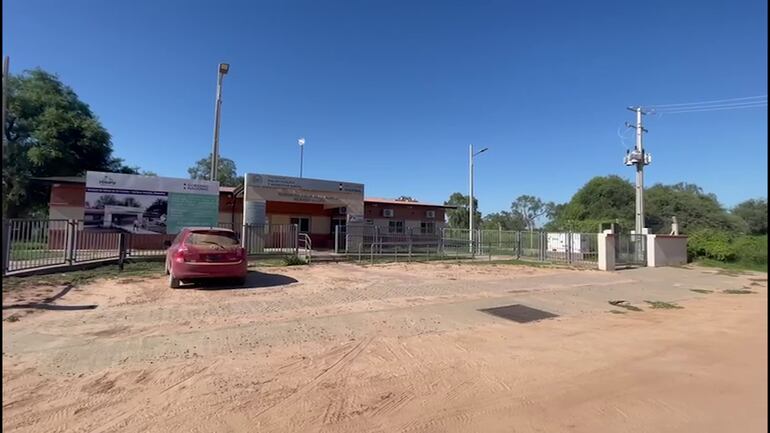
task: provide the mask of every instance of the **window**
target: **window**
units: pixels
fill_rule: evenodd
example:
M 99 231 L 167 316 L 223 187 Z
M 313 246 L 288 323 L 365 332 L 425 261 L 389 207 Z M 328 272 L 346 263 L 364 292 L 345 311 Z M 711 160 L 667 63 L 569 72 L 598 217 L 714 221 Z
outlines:
M 388 230 L 389 233 L 404 233 L 404 222 L 402 221 L 389 221 Z
M 217 245 L 221 247 L 238 245 L 239 243 L 236 235 L 232 232 L 209 230 L 211 231 L 195 231 L 190 234 L 185 243 L 189 245 Z
M 291 224 L 297 224 L 300 233 L 309 233 L 309 229 L 310 219 L 306 217 L 302 217 L 298 218 L 291 218 L 290 221 Z
M 421 225 L 420 230 L 421 234 L 434 234 L 435 232 L 435 223 L 433 222 L 421 222 Z

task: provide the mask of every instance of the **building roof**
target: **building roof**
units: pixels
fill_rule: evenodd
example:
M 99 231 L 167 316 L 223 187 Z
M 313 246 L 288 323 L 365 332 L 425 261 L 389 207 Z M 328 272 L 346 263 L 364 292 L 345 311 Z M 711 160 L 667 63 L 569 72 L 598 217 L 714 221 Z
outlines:
M 50 177 L 34 177 L 30 179 L 40 181 L 48 183 L 64 183 L 81 184 L 85 184 L 86 180 L 85 176 L 54 176 Z M 220 186 L 219 189 L 220 192 L 231 193 L 235 192 L 239 188 L 237 187 Z
M 364 199 L 364 202 L 380 204 L 403 205 L 430 207 L 435 207 L 451 209 L 455 208 L 458 206 L 451 205 L 437 204 L 422 202 L 400 201 L 393 199 L 370 197 Z M 33 180 L 51 183 L 62 183 L 85 184 L 86 180 L 85 176 L 55 176 L 51 177 L 34 177 Z M 240 195 L 243 190 L 243 186 L 236 187 L 220 186 L 219 189 L 220 193 L 226 193 Z
M 371 198 L 365 198 L 363 202 L 370 203 L 400 205 L 422 206 L 429 207 L 451 208 L 455 208 L 457 206 L 449 205 L 428 203 L 424 202 L 413 201 L 401 201 L 393 199 L 381 198 L 369 197 Z
M 33 180 L 54 183 L 80 183 L 85 184 L 86 180 L 85 176 L 54 176 L 52 177 L 36 177 L 30 178 Z

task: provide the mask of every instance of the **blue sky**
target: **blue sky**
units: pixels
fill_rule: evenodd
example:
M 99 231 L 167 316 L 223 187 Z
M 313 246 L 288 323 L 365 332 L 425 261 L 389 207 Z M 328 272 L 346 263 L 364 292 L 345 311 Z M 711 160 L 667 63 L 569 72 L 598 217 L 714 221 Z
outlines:
M 484 213 L 507 209 L 514 198 L 524 193 L 563 203 L 593 175 L 617 174 L 632 180 L 633 170 L 622 165 L 622 157 L 634 139 L 628 130 L 623 144 L 617 130 L 634 116 L 624 107 L 635 104 L 666 104 L 767 94 L 767 4 L 764 0 L 619 2 L 317 1 L 222 2 L 198 1 L 125 2 L 9 0 L 3 2 L 3 53 L 10 56 L 12 73 L 39 66 L 60 76 L 93 108 L 112 135 L 116 155 L 133 165 L 171 177 L 187 177 L 186 169 L 211 151 L 217 62 L 227 61 L 233 66 L 225 80 L 220 154 L 235 160 L 239 171 L 297 175 L 299 162 L 298 136 L 307 137 L 304 176 L 366 183 L 366 195 L 386 197 L 408 195 L 427 201 L 442 201 L 454 191 L 468 192 L 467 157 L 469 143 L 491 149 L 477 158 L 476 194 Z M 767 197 L 767 108 L 689 113 L 646 118 L 646 147 L 655 159 L 646 172 L 647 184 L 685 181 L 698 184 L 729 206 L 749 197 Z

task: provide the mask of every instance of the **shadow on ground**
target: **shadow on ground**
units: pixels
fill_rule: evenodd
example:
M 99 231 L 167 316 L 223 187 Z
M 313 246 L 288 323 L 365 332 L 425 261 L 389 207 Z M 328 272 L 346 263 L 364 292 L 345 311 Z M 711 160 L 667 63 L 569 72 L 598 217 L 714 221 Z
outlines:
M 244 284 L 240 285 L 231 280 L 205 280 L 193 281 L 182 286 L 184 288 L 194 288 L 200 290 L 237 290 L 267 288 L 286 285 L 298 282 L 298 280 L 284 275 L 259 272 L 253 271 L 249 271 Z
M 73 287 L 73 285 L 69 284 L 64 286 L 61 291 L 53 296 L 46 298 L 40 302 L 36 302 L 20 304 L 5 305 L 1 306 L 3 310 L 20 309 L 38 309 L 56 311 L 67 311 L 88 310 L 97 308 L 97 305 L 92 304 L 90 305 L 54 305 L 53 302 L 61 298 L 69 292 Z

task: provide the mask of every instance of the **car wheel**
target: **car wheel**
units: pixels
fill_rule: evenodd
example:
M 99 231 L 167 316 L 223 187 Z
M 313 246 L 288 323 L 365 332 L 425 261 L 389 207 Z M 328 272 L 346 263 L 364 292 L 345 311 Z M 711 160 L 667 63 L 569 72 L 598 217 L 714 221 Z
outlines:
M 169 271 L 169 287 L 175 289 L 180 287 L 180 280 L 175 278 Z

